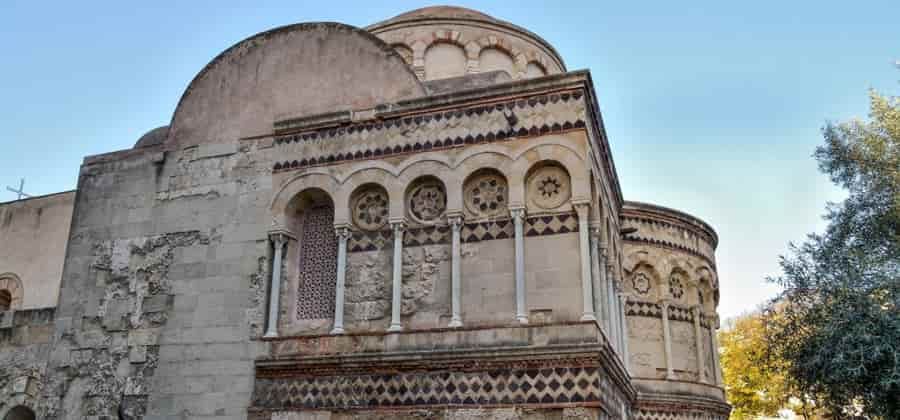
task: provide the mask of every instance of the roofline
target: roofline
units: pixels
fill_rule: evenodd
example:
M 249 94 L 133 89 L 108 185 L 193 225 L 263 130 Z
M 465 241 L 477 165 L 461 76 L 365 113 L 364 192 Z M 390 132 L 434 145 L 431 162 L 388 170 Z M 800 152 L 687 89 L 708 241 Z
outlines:
M 76 192 L 76 189 L 69 190 L 60 192 L 50 193 L 42 195 L 36 196 L 31 196 L 26 198 L 8 201 L 0 202 L 0 206 L 16 203 L 48 198 L 53 196 L 74 193 Z
M 392 18 L 364 27 L 363 29 L 377 35 L 377 34 L 388 30 L 424 24 L 455 23 L 471 24 L 494 25 L 518 33 L 534 40 L 542 47 L 548 50 L 563 72 L 568 72 L 563 58 L 550 43 L 540 36 L 520 26 L 501 20 L 491 17 L 494 20 L 489 20 L 459 17 L 450 18 L 444 17 L 427 17 L 425 18 L 406 18 L 396 21 L 390 22 Z
M 690 226 L 694 226 L 700 229 L 704 233 L 711 237 L 713 249 L 717 248 L 719 240 L 717 232 L 710 224 L 699 218 L 682 211 L 659 205 L 650 203 L 634 201 L 625 201 L 623 208 L 623 217 L 627 213 L 643 213 L 648 216 L 662 216 L 662 218 L 668 218 L 675 219 Z

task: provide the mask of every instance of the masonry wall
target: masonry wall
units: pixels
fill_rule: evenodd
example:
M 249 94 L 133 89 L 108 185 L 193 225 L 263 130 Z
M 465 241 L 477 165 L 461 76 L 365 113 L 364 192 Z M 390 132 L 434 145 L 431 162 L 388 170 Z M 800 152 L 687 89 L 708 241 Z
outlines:
M 12 286 L 12 279 L 6 287 L 2 278 L 16 278 L 21 286 L 21 301 L 13 308 L 26 309 L 52 307 L 57 304 L 59 288 L 74 203 L 75 191 L 61 193 L 4 203 L 0 203 L 0 290 Z

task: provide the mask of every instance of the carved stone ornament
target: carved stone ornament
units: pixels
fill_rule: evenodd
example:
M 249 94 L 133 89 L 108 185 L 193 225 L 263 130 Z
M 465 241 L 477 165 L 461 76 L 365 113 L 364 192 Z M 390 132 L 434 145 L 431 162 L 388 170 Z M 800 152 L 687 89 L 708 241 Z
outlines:
M 648 276 L 645 273 L 639 272 L 634 275 L 632 279 L 633 287 L 636 292 L 641 295 L 648 295 L 651 288 L 651 282 Z
M 378 230 L 385 226 L 388 221 L 389 208 L 388 205 L 388 197 L 385 191 L 379 188 L 371 188 L 357 194 L 352 201 L 352 218 L 355 225 L 362 230 L 373 231 Z
M 555 166 L 548 166 L 539 169 L 531 176 L 528 182 L 528 188 L 527 193 L 533 203 L 541 208 L 549 210 L 559 207 L 568 201 L 571 195 L 571 186 L 569 176 L 562 168 Z
M 678 274 L 671 274 L 669 281 L 669 289 L 670 295 L 676 299 L 681 299 L 684 294 L 684 290 L 682 280 Z
M 446 194 L 443 186 L 440 182 L 434 181 L 426 181 L 417 185 L 409 192 L 407 200 L 407 207 L 411 217 L 415 220 L 421 223 L 430 224 L 438 221 L 444 213 L 446 209 Z
M 484 174 L 476 177 L 468 182 L 464 191 L 464 199 L 467 209 L 474 215 L 480 217 L 496 216 L 505 213 L 508 205 L 508 188 L 505 180 L 502 176 L 495 174 Z

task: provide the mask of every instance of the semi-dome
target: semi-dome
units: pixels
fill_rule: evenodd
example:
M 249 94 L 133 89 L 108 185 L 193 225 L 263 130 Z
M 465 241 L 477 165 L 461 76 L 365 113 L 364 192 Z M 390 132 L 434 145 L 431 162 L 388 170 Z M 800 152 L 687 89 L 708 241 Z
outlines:
M 391 45 L 408 63 L 420 79 L 428 81 L 491 71 L 505 71 L 513 79 L 522 79 L 566 72 L 564 62 L 552 46 L 539 36 L 523 28 L 472 9 L 452 6 L 433 6 L 406 12 L 365 28 Z

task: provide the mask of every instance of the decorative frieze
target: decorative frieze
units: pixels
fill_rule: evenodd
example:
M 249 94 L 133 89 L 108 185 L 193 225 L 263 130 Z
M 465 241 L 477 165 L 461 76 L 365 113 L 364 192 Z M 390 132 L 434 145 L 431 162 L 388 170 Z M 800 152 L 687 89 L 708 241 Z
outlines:
M 463 368 L 395 372 L 390 371 L 352 375 L 329 375 L 325 376 L 305 375 L 268 377 L 258 373 L 254 393 L 253 404 L 255 408 L 284 410 L 295 409 L 353 409 L 442 406 L 504 406 L 519 405 L 556 406 L 576 404 L 586 406 L 600 406 L 602 390 L 610 389 L 601 385 L 603 374 L 597 361 L 584 360 L 588 365 L 567 365 L 551 361 L 524 367 L 506 365 L 490 367 L 491 363 L 485 362 L 490 368 L 475 370 Z
M 633 316 L 657 318 L 662 318 L 662 305 L 659 303 L 629 299 L 626 302 L 626 316 Z M 669 303 L 668 308 L 668 319 L 674 321 L 693 322 L 693 312 L 688 308 Z M 709 325 L 705 318 L 701 317 L 701 325 L 705 327 Z
M 387 118 L 335 127 L 328 127 L 306 132 L 278 137 L 275 141 L 279 156 L 296 156 L 296 159 L 279 160 L 272 168 L 275 172 L 315 166 L 423 152 L 568 131 L 585 127 L 585 109 L 582 90 L 540 95 L 529 98 L 497 103 L 478 105 L 466 108 Z
M 556 214 L 531 217 L 526 218 L 524 226 L 526 237 L 551 235 L 578 232 L 578 220 L 574 213 L 560 213 Z M 478 222 L 463 223 L 460 234 L 462 243 L 471 243 L 490 240 L 513 238 L 514 232 L 512 221 L 507 218 Z M 411 247 L 442 244 L 450 244 L 450 227 L 445 225 L 435 225 L 407 229 L 403 241 L 404 247 Z M 390 245 L 392 239 L 390 230 L 380 230 L 368 232 L 354 232 L 348 242 L 348 252 L 361 252 L 381 250 Z

